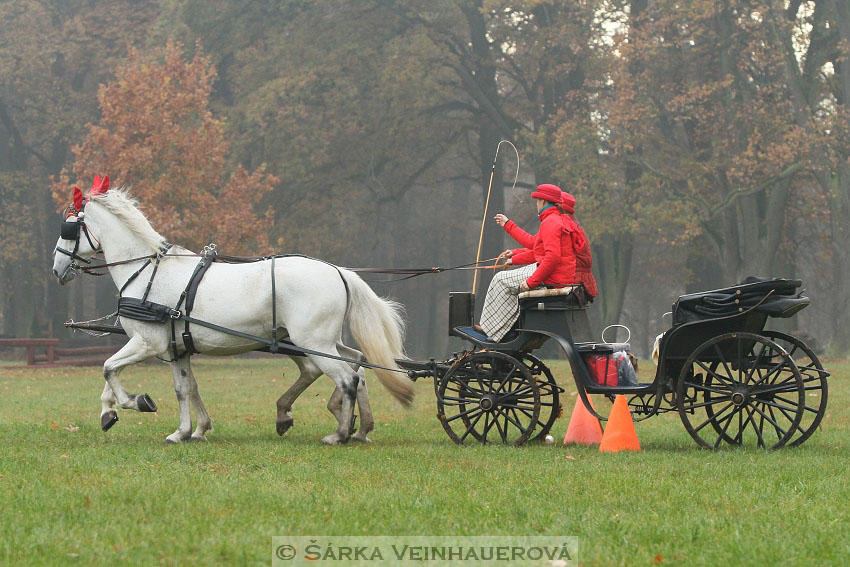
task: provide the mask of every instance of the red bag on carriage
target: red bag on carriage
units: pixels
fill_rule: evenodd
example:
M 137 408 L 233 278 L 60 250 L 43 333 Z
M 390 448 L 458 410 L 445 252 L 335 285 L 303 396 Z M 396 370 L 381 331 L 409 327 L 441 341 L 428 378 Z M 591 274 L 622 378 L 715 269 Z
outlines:
M 618 386 L 618 371 L 616 363 L 612 360 L 612 356 L 608 354 L 587 354 L 584 358 L 592 378 L 597 384 L 605 386 Z

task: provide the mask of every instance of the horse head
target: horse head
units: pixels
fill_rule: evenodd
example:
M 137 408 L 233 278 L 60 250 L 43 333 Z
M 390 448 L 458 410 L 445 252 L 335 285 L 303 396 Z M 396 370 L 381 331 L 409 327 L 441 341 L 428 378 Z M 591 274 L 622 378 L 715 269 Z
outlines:
M 93 235 L 85 222 L 85 211 L 87 200 L 83 193 L 78 187 L 74 185 L 73 201 L 65 210 L 65 218 L 61 225 L 60 236 L 55 248 L 54 254 L 53 273 L 58 279 L 60 284 L 64 285 L 74 279 L 80 264 L 89 264 L 92 258 L 101 248 L 99 240 Z M 109 187 L 109 176 L 100 177 L 95 175 L 94 182 L 89 197 L 107 193 Z

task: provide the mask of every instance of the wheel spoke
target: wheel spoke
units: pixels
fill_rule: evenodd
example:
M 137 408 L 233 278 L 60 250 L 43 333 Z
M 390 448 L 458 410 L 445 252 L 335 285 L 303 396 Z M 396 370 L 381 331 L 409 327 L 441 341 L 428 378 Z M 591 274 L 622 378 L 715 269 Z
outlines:
M 499 394 L 500 392 L 504 392 L 504 390 L 506 383 L 514 383 L 512 378 L 517 368 L 516 366 L 512 366 L 512 368 L 507 372 L 504 375 L 501 379 L 499 385 L 493 392 L 495 394 Z
M 499 403 L 499 407 L 504 407 L 516 409 L 524 409 L 533 411 L 534 407 L 534 403 L 529 403 L 522 405 L 519 402 L 515 404 L 507 403 Z
M 800 407 L 791 402 L 787 402 L 793 404 L 789 406 L 784 406 L 776 403 L 772 401 L 764 400 L 759 400 L 759 403 L 766 406 L 779 409 L 784 412 L 785 409 L 792 411 Z M 793 417 L 791 417 L 786 414 L 786 418 L 793 422 Z
M 694 432 L 698 432 L 700 430 L 706 425 L 715 420 L 724 412 L 731 407 L 735 406 L 730 402 L 719 411 L 711 416 L 699 425 L 698 427 L 694 428 Z
M 761 415 L 779 431 L 780 431 L 783 438 L 786 434 L 787 436 L 787 431 L 783 429 L 772 419 L 756 406 L 753 406 L 753 409 Z
M 445 395 L 441 397 L 444 402 L 446 401 L 457 402 L 457 404 L 445 404 L 450 406 L 476 403 L 479 398 L 458 398 L 450 396 L 445 396 Z
M 728 439 L 728 435 L 726 433 L 728 429 L 732 422 L 734 416 L 734 412 L 726 418 L 725 417 L 726 424 L 718 436 L 718 438 L 714 445 L 715 450 L 719 447 L 720 443 L 724 438 Z
M 790 380 L 785 382 L 776 384 L 771 386 L 766 386 L 758 388 L 758 389 L 754 391 L 758 394 L 773 393 L 794 393 L 797 389 L 796 384 L 791 383 Z
M 685 405 L 682 406 L 685 411 L 689 411 L 698 408 L 711 406 L 715 404 L 720 401 L 727 401 L 731 399 L 731 395 L 727 395 L 727 396 L 711 398 L 709 400 L 685 406 Z
M 521 423 L 523 422 L 523 418 L 519 414 L 516 409 L 510 409 L 511 412 L 516 420 Z M 534 415 L 530 416 L 529 415 L 528 426 L 521 431 L 532 430 L 532 426 L 535 422 L 530 418 Z
M 732 371 L 721 350 L 719 346 L 719 343 L 715 343 L 714 348 L 719 358 L 721 363 L 726 371 L 727 374 L 730 378 L 726 380 L 731 384 L 734 385 L 734 381 L 731 381 Z M 720 379 L 721 377 L 718 375 L 716 376 Z
M 520 423 L 513 418 L 509 417 L 508 410 L 502 412 L 505 418 L 506 422 L 506 429 L 507 427 L 507 422 L 509 421 L 516 427 L 521 431 L 524 431 L 524 429 Z
M 687 385 L 696 389 L 707 392 L 724 395 L 731 395 L 730 390 L 723 390 L 715 388 L 705 384 L 688 383 Z
M 528 408 L 527 408 L 519 406 L 515 406 L 503 405 L 503 407 L 506 407 L 510 409 L 515 412 L 519 411 L 523 413 L 529 418 L 533 418 L 533 412 L 528 410 L 530 409 Z
M 461 443 L 466 438 L 469 433 L 473 431 L 478 422 L 485 413 L 484 411 L 475 417 L 475 418 L 469 425 L 466 430 L 460 438 Z
M 485 418 L 485 424 L 484 429 L 481 435 L 483 443 L 486 439 L 488 433 L 492 427 L 494 423 L 491 419 L 491 414 L 487 411 Z
M 743 431 L 744 427 L 743 414 L 743 410 L 739 407 L 736 412 L 738 416 L 738 431 L 734 439 L 734 444 L 741 445 L 743 442 Z
M 499 416 L 497 413 L 493 418 L 496 425 L 497 430 L 501 438 L 503 443 L 506 444 L 507 442 L 507 434 L 506 427 L 504 431 L 500 426 L 499 420 Z
M 723 376 L 710 367 L 706 365 L 703 361 L 699 360 L 693 361 L 706 371 L 706 380 L 710 377 L 716 378 L 718 382 L 725 382 L 732 386 L 736 383 L 728 377 Z
M 497 403 L 503 399 L 509 396 L 523 397 L 524 398 L 523 394 L 527 393 L 531 393 L 532 400 L 534 396 L 533 386 L 529 385 L 525 386 L 512 392 L 508 392 L 496 398 Z
M 447 423 L 455 420 L 461 417 L 465 417 L 469 418 L 471 413 L 475 411 L 483 412 L 484 410 L 477 406 L 473 407 L 468 410 L 464 411 L 443 420 Z
M 759 362 L 761 359 L 767 346 L 763 342 L 758 354 L 753 362 L 742 383 L 746 384 L 753 380 L 753 374 L 759 367 Z
M 762 431 L 763 427 L 764 417 L 762 416 L 761 420 L 761 425 L 757 428 L 753 419 L 753 413 L 751 409 L 747 406 L 746 410 L 748 414 L 747 420 L 753 424 L 753 428 L 756 433 L 759 447 L 765 447 L 765 443 L 762 435 Z M 743 434 L 743 431 L 740 433 Z
M 773 420 L 777 422 L 776 416 L 772 407 L 768 406 L 768 412 Z M 780 430 L 774 427 L 775 432 L 779 441 L 782 437 Z M 779 410 L 784 414 L 786 419 L 789 419 L 789 417 L 783 410 Z M 761 422 L 764 423 L 764 418 L 761 418 Z M 792 424 L 794 419 L 791 419 Z
M 781 376 L 781 372 L 782 368 L 786 366 L 786 362 L 783 358 L 782 360 L 771 368 L 768 369 L 764 376 L 761 376 L 759 380 L 752 386 L 754 387 L 758 386 L 763 383 L 772 376 Z M 789 380 L 794 378 L 792 373 L 791 378 L 787 379 L 782 383 L 787 382 Z M 774 384 L 777 382 L 773 381 L 767 383 Z

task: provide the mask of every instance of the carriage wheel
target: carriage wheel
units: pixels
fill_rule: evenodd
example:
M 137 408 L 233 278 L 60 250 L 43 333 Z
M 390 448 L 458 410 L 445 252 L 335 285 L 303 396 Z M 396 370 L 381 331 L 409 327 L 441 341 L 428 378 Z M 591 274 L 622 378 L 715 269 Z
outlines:
M 797 446 L 804 442 L 817 429 L 825 414 L 828 395 L 827 380 L 828 375 L 815 353 L 801 340 L 791 335 L 775 331 L 763 331 L 763 335 L 769 338 L 785 349 L 793 359 L 802 376 L 806 394 L 803 416 L 795 433 L 787 444 L 791 446 Z
M 554 423 L 563 414 L 563 409 L 560 403 L 560 395 L 564 390 L 556 384 L 554 377 L 549 368 L 541 361 L 529 353 L 522 353 L 522 361 L 537 380 L 537 385 L 540 392 L 540 400 L 541 410 L 538 422 L 542 425 L 541 431 L 531 438 L 531 441 L 543 441 L 550 431 Z
M 722 335 L 705 342 L 692 353 L 682 369 L 677 387 L 677 402 L 680 418 L 691 436 L 702 446 L 716 450 L 723 442 L 735 445 L 755 445 L 776 449 L 786 444 L 796 432 L 804 411 L 805 393 L 802 375 L 786 350 L 768 338 L 750 333 L 741 332 Z M 703 414 L 699 408 L 705 408 L 706 418 Z
M 538 384 L 526 366 L 519 360 L 500 352 L 480 351 L 459 360 L 441 379 L 437 391 L 438 417 L 447 433 L 457 443 L 462 445 L 470 436 L 483 444 L 497 437 L 502 443 L 518 446 L 528 440 L 538 423 L 541 408 L 540 393 Z

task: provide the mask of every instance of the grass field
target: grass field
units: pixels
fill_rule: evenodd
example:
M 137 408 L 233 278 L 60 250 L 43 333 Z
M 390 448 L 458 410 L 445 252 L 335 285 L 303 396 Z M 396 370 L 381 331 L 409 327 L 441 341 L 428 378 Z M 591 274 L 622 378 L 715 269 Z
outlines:
M 26 370 L 0 366 L 0 562 L 10 565 L 270 565 L 272 535 L 577 535 L 581 565 L 844 565 L 850 555 L 848 457 L 850 367 L 845 363 L 826 363 L 831 372 L 828 414 L 819 430 L 802 447 L 771 452 L 756 449 L 700 451 L 674 413 L 637 424 L 642 453 L 602 454 L 591 448 L 537 445 L 520 447 L 453 445 L 436 419 L 431 379 L 419 380 L 415 408 L 407 412 L 394 403 L 374 378 L 369 381 L 376 421 L 372 444 L 324 448 L 318 440 L 337 425 L 324 406 L 333 384 L 322 377 L 294 406 L 295 427 L 282 438 L 275 435 L 275 400 L 296 377 L 295 365 L 285 359 L 199 359 L 193 366 L 215 426 L 207 444 L 164 445 L 163 438 L 177 427 L 177 410 L 169 368 L 163 364 L 136 366 L 121 375 L 129 391 L 150 393 L 161 407 L 157 415 L 120 411 L 121 421 L 106 434 L 99 429 L 100 369 Z M 556 377 L 568 390 L 563 404 L 568 415 L 576 396 L 564 363 L 553 362 Z M 569 415 L 555 423 L 554 436 L 563 438 Z M 654 373 L 651 363 L 643 363 L 642 373 Z

